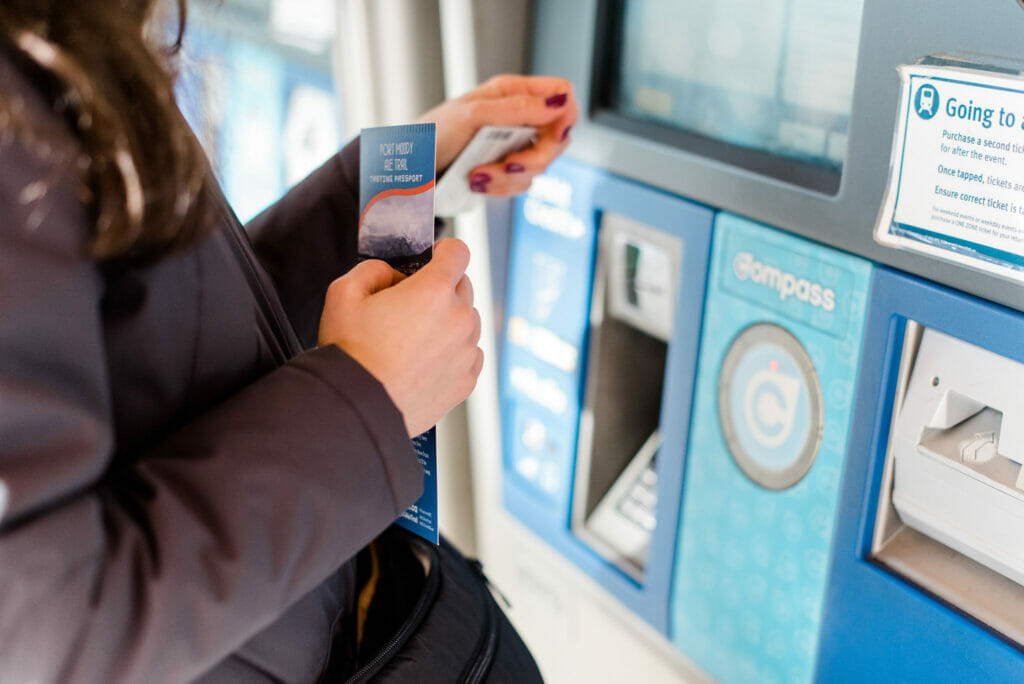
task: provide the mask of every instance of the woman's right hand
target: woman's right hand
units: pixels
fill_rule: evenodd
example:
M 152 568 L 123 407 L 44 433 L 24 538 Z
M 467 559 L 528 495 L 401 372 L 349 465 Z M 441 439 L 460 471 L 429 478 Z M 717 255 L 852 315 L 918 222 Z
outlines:
M 414 275 L 405 277 L 382 261 L 363 261 L 345 275 L 335 280 L 328 289 L 319 327 L 319 345 L 335 344 L 349 354 L 380 381 L 402 414 L 410 437 L 423 433 L 470 394 L 482 369 L 483 353 L 478 346 L 481 332 L 480 315 L 473 306 L 473 290 L 465 271 L 469 261 L 469 250 L 460 240 L 446 239 L 436 243 L 432 259 Z
M 572 85 L 568 80 L 555 77 L 506 74 L 494 77 L 461 96 L 443 103 L 421 116 L 419 121 L 437 123 L 436 163 L 439 174 L 450 164 L 482 126 L 531 126 L 537 129 L 537 139 L 529 146 L 493 163 L 478 166 L 471 170 L 467 178 L 473 191 L 496 196 L 507 196 L 526 192 L 535 176 L 541 174 L 569 144 L 569 134 L 578 117 L 578 109 Z

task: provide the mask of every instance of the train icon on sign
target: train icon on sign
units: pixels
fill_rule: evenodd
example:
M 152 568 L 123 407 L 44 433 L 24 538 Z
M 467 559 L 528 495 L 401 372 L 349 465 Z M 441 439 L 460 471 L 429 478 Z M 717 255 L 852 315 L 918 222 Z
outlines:
M 917 91 L 914 102 L 914 110 L 920 118 L 927 120 L 932 118 L 938 111 L 940 101 L 938 91 L 933 85 L 926 83 L 920 87 Z

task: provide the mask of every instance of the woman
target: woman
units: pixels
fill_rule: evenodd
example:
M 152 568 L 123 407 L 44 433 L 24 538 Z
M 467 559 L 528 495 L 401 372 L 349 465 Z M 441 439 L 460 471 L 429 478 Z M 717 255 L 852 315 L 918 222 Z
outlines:
M 252 245 L 223 201 L 200 150 L 173 101 L 163 53 L 143 38 L 152 0 L 98 0 L 88 3 L 6 0 L 0 10 L 0 681 L 313 681 L 329 666 L 343 671 L 351 656 L 356 554 L 419 496 L 423 474 L 408 443 L 471 392 L 482 362 L 465 246 L 454 240 L 438 242 L 433 262 L 406 280 L 379 261 L 365 261 L 338 278 L 354 262 L 358 183 L 358 141 L 353 142 L 249 225 Z M 497 164 L 474 169 L 474 189 L 495 194 L 519 192 L 562 150 L 577 112 L 569 84 L 561 79 L 504 77 L 427 113 L 438 126 L 438 168 L 448 164 L 482 124 L 534 124 L 542 132 L 536 145 Z

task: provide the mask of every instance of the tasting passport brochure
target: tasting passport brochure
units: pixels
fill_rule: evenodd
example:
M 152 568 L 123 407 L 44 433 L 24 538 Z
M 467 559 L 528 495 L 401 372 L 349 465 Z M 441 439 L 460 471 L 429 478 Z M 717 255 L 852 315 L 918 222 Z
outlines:
M 358 237 L 358 252 L 361 258 L 381 259 L 408 276 L 430 261 L 434 239 L 435 123 L 426 123 L 362 129 L 360 145 L 360 213 Z M 425 474 L 423 495 L 398 519 L 397 524 L 437 544 L 438 540 L 437 509 L 436 440 L 435 428 L 414 438 L 412 443 Z

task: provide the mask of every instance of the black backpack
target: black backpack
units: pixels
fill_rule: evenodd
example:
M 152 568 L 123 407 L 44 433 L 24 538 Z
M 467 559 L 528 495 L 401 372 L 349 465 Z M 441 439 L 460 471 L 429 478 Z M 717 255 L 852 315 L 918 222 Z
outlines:
M 436 546 L 394 525 L 373 543 L 378 569 L 373 599 L 365 619 L 356 672 L 343 681 L 354 684 L 366 682 L 431 684 L 478 683 L 501 684 L 505 683 L 530 684 L 543 681 L 534 659 L 492 594 L 480 563 L 466 558 L 444 538 Z

